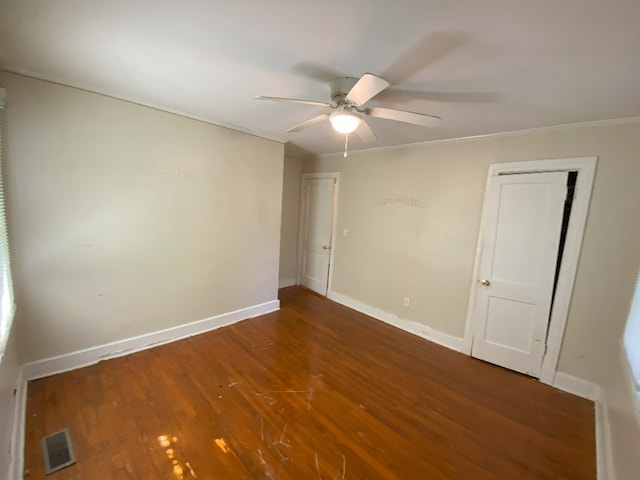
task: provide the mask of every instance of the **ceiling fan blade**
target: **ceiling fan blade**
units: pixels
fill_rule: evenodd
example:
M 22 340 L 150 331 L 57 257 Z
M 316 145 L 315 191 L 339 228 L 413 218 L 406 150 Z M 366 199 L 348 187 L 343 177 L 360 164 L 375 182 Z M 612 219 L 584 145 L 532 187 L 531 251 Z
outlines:
M 394 109 L 378 107 L 373 107 L 365 110 L 366 114 L 373 117 L 397 121 L 427 127 L 436 127 L 440 125 L 441 121 L 440 117 L 406 111 Z
M 376 95 L 385 89 L 390 85 L 386 80 L 378 76 L 368 73 L 364 73 L 349 92 L 346 98 L 347 102 L 353 105 L 359 106 L 364 104 Z
M 358 127 L 355 132 L 360 139 L 364 143 L 372 143 L 377 141 L 377 137 L 370 127 L 366 121 L 362 118 L 360 123 Z
M 331 112 L 329 111 L 323 113 L 305 121 L 295 126 L 288 129 L 287 132 L 291 133 L 295 133 L 300 131 L 322 121 L 328 118 Z
M 300 99 L 287 98 L 267 96 L 256 96 L 255 99 L 258 100 L 264 100 L 280 102 L 291 102 L 312 105 L 317 106 L 321 106 L 330 107 L 331 105 L 330 103 L 310 100 Z

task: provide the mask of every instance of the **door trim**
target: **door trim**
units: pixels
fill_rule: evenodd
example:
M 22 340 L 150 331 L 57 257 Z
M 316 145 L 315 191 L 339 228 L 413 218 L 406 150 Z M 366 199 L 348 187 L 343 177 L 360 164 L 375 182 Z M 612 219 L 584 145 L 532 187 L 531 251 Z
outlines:
M 489 168 L 485 196 L 489 186 L 490 178 L 498 175 L 563 171 L 578 171 L 574 194 L 574 198 L 568 227 L 561 268 L 559 273 L 555 299 L 551 314 L 547 339 L 547 349 L 543 359 L 539 379 L 543 383 L 552 385 L 554 381 L 567 319 L 589 207 L 598 157 L 583 157 L 490 164 Z M 472 322 L 482 246 L 482 232 L 486 223 L 484 207 L 478 237 L 466 322 L 462 352 L 470 356 L 473 339 L 473 327 Z
M 329 256 L 329 265 L 327 295 L 332 290 L 336 241 L 336 230 L 338 211 L 338 206 L 340 179 L 340 172 L 326 172 L 324 173 L 305 173 L 301 175 L 300 185 L 299 202 L 298 236 L 297 247 L 296 285 L 301 285 L 301 275 L 303 242 L 304 214 L 305 210 L 304 199 L 304 191 L 303 191 L 305 180 L 310 179 L 335 179 L 335 187 L 334 204 L 332 220 L 331 248 Z

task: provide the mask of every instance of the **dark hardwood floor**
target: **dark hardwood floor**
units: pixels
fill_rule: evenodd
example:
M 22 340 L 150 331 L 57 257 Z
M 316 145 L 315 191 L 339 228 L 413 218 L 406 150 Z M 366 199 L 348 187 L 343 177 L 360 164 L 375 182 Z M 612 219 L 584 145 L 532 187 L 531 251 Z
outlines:
M 53 480 L 80 479 L 190 479 L 208 480 L 261 479 L 336 480 L 395 479 L 595 479 L 594 404 L 554 389 L 529 378 L 471 358 L 423 340 L 296 287 L 280 290 L 282 310 L 188 339 L 29 383 L 26 426 L 25 467 L 31 480 L 44 478 L 40 438 L 68 426 L 76 453 L 78 463 L 47 477 Z

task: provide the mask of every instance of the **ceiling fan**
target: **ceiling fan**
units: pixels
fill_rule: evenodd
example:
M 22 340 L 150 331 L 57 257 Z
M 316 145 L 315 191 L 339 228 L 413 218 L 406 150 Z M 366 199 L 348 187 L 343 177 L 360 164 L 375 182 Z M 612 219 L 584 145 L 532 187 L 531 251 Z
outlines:
M 330 82 L 330 102 L 266 96 L 257 96 L 256 99 L 283 102 L 293 102 L 324 107 L 319 114 L 303 122 L 288 129 L 287 132 L 298 132 L 328 118 L 335 130 L 347 135 L 355 131 L 358 137 L 365 143 L 371 143 L 376 141 L 377 137 L 365 120 L 366 116 L 391 120 L 427 127 L 437 127 L 442 119 L 436 116 L 383 107 L 366 107 L 365 104 L 389 86 L 389 82 L 379 76 L 369 73 L 364 73 L 360 78 L 346 77 L 336 78 Z

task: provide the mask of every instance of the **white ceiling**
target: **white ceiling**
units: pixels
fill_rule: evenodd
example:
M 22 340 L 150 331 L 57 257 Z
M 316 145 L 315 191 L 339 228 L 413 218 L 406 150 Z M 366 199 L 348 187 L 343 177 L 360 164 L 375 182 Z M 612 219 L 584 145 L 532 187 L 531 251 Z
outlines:
M 324 122 L 299 133 L 286 134 L 286 129 L 315 115 L 319 107 L 253 100 L 257 94 L 329 101 L 328 81 L 335 76 L 356 76 L 369 72 L 384 76 L 397 91 L 380 94 L 372 103 L 440 116 L 443 124 L 434 130 L 378 119 L 369 120 L 380 141 L 372 145 L 362 145 L 357 138 L 350 139 L 350 150 L 478 135 L 581 122 L 640 116 L 640 2 L 636 0 L 327 0 L 321 1 L 287 0 L 109 0 L 0 0 L 0 68 L 54 81 L 172 111 L 269 138 L 290 142 L 291 150 L 318 154 L 342 151 L 344 139 Z

